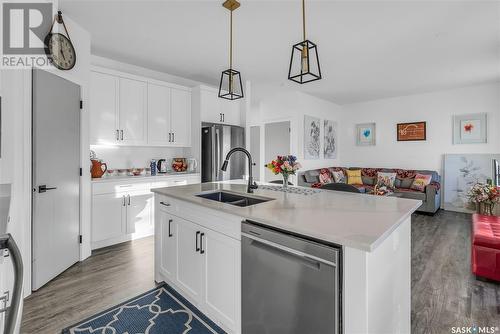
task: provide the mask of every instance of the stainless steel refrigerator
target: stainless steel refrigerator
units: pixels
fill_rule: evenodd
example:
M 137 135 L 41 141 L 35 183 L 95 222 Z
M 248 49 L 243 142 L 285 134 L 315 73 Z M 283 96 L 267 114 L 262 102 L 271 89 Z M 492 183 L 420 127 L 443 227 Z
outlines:
M 237 153 L 232 155 L 226 172 L 221 171 L 222 164 L 227 153 L 234 147 L 245 147 L 245 135 L 244 128 L 237 126 L 233 126 L 208 123 L 202 123 L 202 128 L 201 164 L 202 168 L 201 175 L 202 182 L 211 182 L 235 179 L 241 179 L 245 176 L 246 157 Z

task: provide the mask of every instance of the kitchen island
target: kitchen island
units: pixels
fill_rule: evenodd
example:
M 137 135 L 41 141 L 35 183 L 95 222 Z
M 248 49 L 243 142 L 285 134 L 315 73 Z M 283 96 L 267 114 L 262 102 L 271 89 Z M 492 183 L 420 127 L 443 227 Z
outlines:
M 205 183 L 174 187 L 153 189 L 155 196 L 155 280 L 167 282 L 225 330 L 232 333 L 240 333 L 242 324 L 242 263 L 242 221 L 249 221 L 270 229 L 338 249 L 338 261 L 335 265 L 339 279 L 337 292 L 339 301 L 335 309 L 339 314 L 331 333 L 410 333 L 410 274 L 411 258 L 410 249 L 411 215 L 422 203 L 416 200 L 319 190 L 307 194 L 287 193 L 266 189 L 258 189 L 252 194 L 246 194 L 246 185 L 234 183 Z M 252 200 L 246 204 L 261 203 L 242 207 L 234 204 L 246 205 L 240 201 L 225 203 L 215 200 L 211 194 L 222 191 L 228 196 L 247 196 Z

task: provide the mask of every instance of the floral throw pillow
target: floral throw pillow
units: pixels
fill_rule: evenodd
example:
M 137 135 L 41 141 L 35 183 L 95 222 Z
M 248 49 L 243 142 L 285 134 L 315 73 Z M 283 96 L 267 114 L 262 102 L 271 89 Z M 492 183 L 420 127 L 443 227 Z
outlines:
M 346 179 L 345 175 L 343 171 L 335 171 L 331 172 L 335 182 L 338 183 L 346 183 Z
M 396 178 L 397 173 L 383 172 L 378 172 L 377 175 L 377 186 L 381 187 L 384 186 L 388 188 L 389 189 L 394 189 L 394 186 Z
M 416 174 L 415 178 L 410 188 L 414 190 L 420 191 L 422 192 L 424 191 L 426 186 L 430 184 L 432 177 L 431 175 Z
M 319 179 L 320 183 L 325 184 L 334 182 L 332 180 L 332 176 L 330 172 L 327 168 L 324 168 L 320 170 Z

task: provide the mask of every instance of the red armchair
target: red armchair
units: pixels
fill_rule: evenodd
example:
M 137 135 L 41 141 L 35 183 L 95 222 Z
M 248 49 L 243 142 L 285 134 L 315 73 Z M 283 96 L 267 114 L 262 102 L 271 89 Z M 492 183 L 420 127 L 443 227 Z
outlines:
M 500 281 L 500 216 L 488 216 L 477 214 L 473 214 L 472 236 L 471 257 L 472 272 L 476 275 L 495 280 Z

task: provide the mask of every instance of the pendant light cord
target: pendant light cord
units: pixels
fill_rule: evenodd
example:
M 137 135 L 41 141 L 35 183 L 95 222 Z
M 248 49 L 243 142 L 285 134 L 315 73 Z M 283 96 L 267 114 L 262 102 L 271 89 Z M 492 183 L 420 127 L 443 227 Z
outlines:
M 305 15 L 305 0 L 302 0 L 302 5 L 303 27 L 303 39 L 305 42 L 306 38 L 306 24 L 305 20 L 306 22 Z

